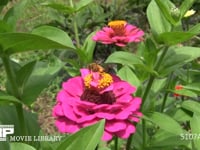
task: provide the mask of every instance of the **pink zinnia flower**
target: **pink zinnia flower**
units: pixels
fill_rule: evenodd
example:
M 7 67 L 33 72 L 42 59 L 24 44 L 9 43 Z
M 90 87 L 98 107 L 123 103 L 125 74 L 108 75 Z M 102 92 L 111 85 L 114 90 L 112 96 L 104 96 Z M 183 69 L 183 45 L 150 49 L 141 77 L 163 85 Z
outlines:
M 141 98 L 137 97 L 133 97 L 133 93 L 137 90 L 127 82 L 122 80 L 118 77 L 107 73 L 103 71 L 93 71 L 89 69 L 81 69 L 81 76 L 74 77 L 70 79 L 62 84 L 62 88 L 57 95 L 57 103 L 53 109 L 53 115 L 56 119 L 55 125 L 61 133 L 74 133 L 82 128 L 96 123 L 102 119 L 106 120 L 104 132 L 102 139 L 106 141 L 111 140 L 113 136 L 117 136 L 121 138 L 128 138 L 131 134 L 135 132 L 134 122 L 139 122 L 139 117 L 143 114 L 139 111 L 141 103 Z
M 101 30 L 96 33 L 96 35 L 94 35 L 92 39 L 95 41 L 100 42 L 104 44 L 114 44 L 118 46 L 123 47 L 127 45 L 128 43 L 133 42 L 139 42 L 143 40 L 142 36 L 144 35 L 144 32 L 135 26 L 132 25 L 127 23 L 126 21 L 120 20 L 115 20 L 117 21 L 112 21 L 108 23 L 108 27 L 105 27 Z

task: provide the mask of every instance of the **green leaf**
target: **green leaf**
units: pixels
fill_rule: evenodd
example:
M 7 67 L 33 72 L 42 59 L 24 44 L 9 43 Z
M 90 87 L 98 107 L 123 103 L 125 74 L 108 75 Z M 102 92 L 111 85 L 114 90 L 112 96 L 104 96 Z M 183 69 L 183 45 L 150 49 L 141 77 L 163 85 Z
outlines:
M 181 139 L 180 135 L 176 135 L 172 133 L 164 131 L 165 130 L 159 130 L 154 136 L 151 142 L 151 145 L 154 147 L 158 147 L 162 148 L 160 147 L 173 146 L 171 147 L 185 145 L 187 146 L 190 142 L 189 140 L 187 141 Z
M 171 31 L 171 25 L 166 19 L 156 3 L 155 0 L 152 0 L 148 6 L 147 9 L 147 15 L 148 21 L 150 25 L 152 31 L 155 35 L 159 35 L 158 34 Z
M 184 17 L 185 13 L 190 9 L 193 4 L 195 0 L 184 0 L 181 5 L 180 8 L 181 13 L 181 17 Z
M 105 120 L 103 120 L 98 123 L 88 127 L 82 129 L 78 132 L 66 138 L 63 143 L 60 144 L 56 150 L 94 150 L 101 139 L 102 135 L 103 135 Z M 84 141 L 83 139 L 84 137 Z
M 166 131 L 175 135 L 179 135 L 184 132 L 183 131 L 182 127 L 174 120 L 174 119 L 167 115 L 162 113 L 157 112 L 153 112 L 150 116 L 151 117 L 149 117 L 151 121 L 157 125 L 162 129 Z
M 176 93 L 180 95 L 191 97 L 197 97 L 197 94 L 193 92 L 190 90 L 185 89 L 181 89 L 179 90 L 172 90 L 173 93 Z
M 190 122 L 191 129 L 193 136 L 193 141 L 195 146 L 195 150 L 200 150 L 200 144 L 199 140 L 200 136 L 200 121 L 199 117 L 200 119 L 200 114 L 198 114 L 194 113 L 193 117 Z
M 48 86 L 50 81 L 54 79 L 54 78 L 58 72 L 63 66 L 63 64 L 60 60 L 56 59 L 54 60 L 50 60 L 53 62 L 49 63 L 41 62 L 37 62 L 32 73 L 31 74 L 26 83 L 24 86 L 23 91 L 21 98 L 24 103 L 28 105 L 31 105 L 36 99 L 43 89 L 47 87 Z
M 152 39 L 148 38 L 147 38 L 145 42 L 140 43 L 140 44 L 136 53 L 137 53 L 137 55 L 141 56 L 144 62 L 148 67 L 153 68 L 154 65 L 156 60 L 158 51 L 159 51 L 156 47 Z
M 4 20 L 0 20 L 0 33 L 8 32 L 12 30 L 10 26 L 10 25 L 7 24 Z
M 196 34 L 196 35 L 200 33 L 200 23 L 197 24 L 190 28 L 188 32 Z
M 25 85 L 33 70 L 35 66 L 36 62 L 37 61 L 33 61 L 28 63 L 27 64 L 20 68 L 21 69 L 17 72 L 16 79 L 18 80 L 16 80 L 18 87 L 19 90 L 17 91 L 20 91 L 21 94 L 23 91 L 24 85 Z
M 10 150 L 10 146 L 8 141 L 0 141 L 0 148 L 3 150 Z
M 75 49 L 75 48 L 71 39 L 68 35 L 67 33 L 60 29 L 55 27 L 49 26 L 41 26 L 37 28 L 35 28 L 32 32 L 32 33 L 46 38 L 53 41 L 57 41 L 56 42 L 71 48 Z
M 80 0 L 79 2 L 75 4 L 75 7 L 76 11 L 80 11 L 80 10 L 88 5 L 92 2 L 94 1 L 92 0 Z
M 181 122 L 185 122 L 190 120 L 191 118 L 191 116 L 182 109 L 177 109 L 174 114 L 173 117 L 176 121 Z
M 24 13 L 24 9 L 26 8 L 27 0 L 22 0 L 24 1 L 20 1 L 10 9 L 9 10 L 4 17 L 3 20 L 7 22 L 7 25 L 8 23 L 14 32 L 16 29 L 17 20 L 18 20 L 20 16 Z
M 134 86 L 139 87 L 141 83 L 140 82 L 140 81 L 133 71 L 127 66 L 125 66 L 121 68 L 117 73 L 117 74 L 121 79 L 126 81 L 130 83 L 130 84 Z
M 0 104 L 3 103 L 4 104 L 5 103 L 9 104 L 12 103 L 16 104 L 17 103 L 22 104 L 22 102 L 13 96 L 9 95 L 5 93 L 3 94 L 4 93 L 0 93 Z
M 177 18 L 181 18 L 179 16 L 181 15 L 177 14 L 176 15 L 176 17 L 174 17 L 178 19 L 175 19 L 172 17 L 173 15 L 173 8 L 176 8 L 175 5 L 168 0 L 162 1 L 164 0 L 155 0 L 160 9 L 160 10 L 168 21 L 172 24 L 175 25 L 179 19 Z M 174 13 L 178 13 L 179 12 L 174 12 Z
M 0 33 L 0 45 L 7 54 L 10 54 L 19 52 L 23 52 L 32 50 L 36 50 L 43 49 L 41 50 L 58 49 L 74 49 L 74 47 L 70 47 L 71 45 L 67 43 L 65 45 L 58 43 L 61 41 L 56 41 L 37 35 L 26 33 Z
M 185 101 L 181 104 L 181 107 L 186 109 L 192 112 L 200 114 L 200 108 L 199 110 L 200 106 L 200 103 L 195 101 L 189 100 Z
M 47 2 L 43 3 L 40 5 L 47 6 L 56 10 L 61 13 L 66 14 L 71 14 L 76 11 L 76 9 L 66 5 L 57 3 L 47 3 L 49 2 L 45 3 Z
M 110 55 L 105 62 L 106 63 L 115 63 L 119 64 L 133 66 L 131 65 L 138 64 L 143 64 L 142 60 L 139 57 L 132 53 L 120 51 L 119 52 L 115 52 Z
M 12 143 L 10 143 L 10 150 L 37 150 L 35 148 L 29 145 L 24 143 L 14 142 Z
M 199 94 L 200 96 L 200 83 L 193 83 L 183 86 L 184 88 L 185 89 L 193 91 Z
M 90 63 L 93 61 L 93 57 L 96 44 L 97 43 L 93 41 L 92 38 L 92 37 L 95 33 L 96 32 L 91 32 L 93 33 L 89 34 L 84 43 L 83 48 L 82 48 L 84 52 L 86 55 L 86 56 L 89 64 Z
M 166 75 L 180 67 L 189 62 L 200 57 L 200 48 L 194 47 L 172 47 L 174 48 L 170 48 L 167 53 L 163 60 L 161 65 L 159 71 L 158 71 L 160 75 Z
M 184 42 L 191 39 L 192 37 L 196 35 L 196 33 L 192 32 L 184 32 L 178 31 L 180 32 L 166 32 L 159 35 L 158 38 L 160 42 L 164 42 L 164 43 L 169 45 L 173 45 Z

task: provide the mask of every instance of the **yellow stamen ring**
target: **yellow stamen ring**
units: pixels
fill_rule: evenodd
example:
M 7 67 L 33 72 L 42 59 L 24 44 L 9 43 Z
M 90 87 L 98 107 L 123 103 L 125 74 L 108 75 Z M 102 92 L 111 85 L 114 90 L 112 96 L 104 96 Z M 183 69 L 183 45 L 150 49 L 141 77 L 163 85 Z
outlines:
M 127 22 L 123 20 L 115 20 L 117 21 L 112 21 L 108 23 L 108 26 L 112 28 L 115 32 L 115 34 L 119 35 L 123 35 L 125 31 L 125 27 L 127 23 Z
M 100 77 L 98 81 L 97 82 L 97 87 L 95 88 L 99 89 L 103 89 L 109 86 L 110 86 L 113 81 L 112 76 L 110 74 L 103 72 L 104 73 L 100 73 Z M 93 80 L 92 74 L 88 74 L 84 79 L 84 84 L 86 88 L 91 88 L 91 84 L 90 84 Z

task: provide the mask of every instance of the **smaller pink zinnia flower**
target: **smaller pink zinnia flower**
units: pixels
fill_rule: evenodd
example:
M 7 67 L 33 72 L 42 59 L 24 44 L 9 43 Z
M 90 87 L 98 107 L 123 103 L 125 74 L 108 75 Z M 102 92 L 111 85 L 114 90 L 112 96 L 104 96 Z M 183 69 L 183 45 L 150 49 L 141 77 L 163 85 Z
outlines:
M 126 21 L 122 20 L 115 20 L 117 21 L 112 21 L 108 23 L 108 27 L 104 27 L 103 29 L 99 31 L 94 35 L 92 39 L 95 41 L 100 42 L 104 44 L 114 44 L 118 46 L 123 47 L 127 44 L 131 42 L 139 42 L 143 40 L 142 36 L 144 35 L 144 32 L 135 26 L 132 25 L 127 23 Z

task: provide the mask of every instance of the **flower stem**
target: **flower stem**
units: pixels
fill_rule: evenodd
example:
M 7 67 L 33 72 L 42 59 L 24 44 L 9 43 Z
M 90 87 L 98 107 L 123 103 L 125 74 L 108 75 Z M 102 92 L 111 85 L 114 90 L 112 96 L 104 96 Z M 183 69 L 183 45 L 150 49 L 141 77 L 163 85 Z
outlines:
M 150 90 L 156 77 L 154 75 L 150 75 L 149 82 L 148 80 L 147 86 L 143 95 L 142 100 L 143 101 L 142 104 L 142 113 L 143 111 L 145 102 L 148 96 Z M 155 71 L 158 71 L 159 68 L 165 55 L 166 55 L 168 48 L 169 47 L 165 47 L 163 50 L 163 51 L 158 61 L 157 62 L 157 63 L 154 68 Z M 142 123 L 143 139 L 143 149 L 145 149 L 146 145 L 146 122 L 143 118 Z
M 73 15 L 73 25 L 75 37 L 77 47 L 80 48 L 80 41 L 79 36 L 77 23 L 77 19 L 76 12 L 74 12 Z M 72 0 L 70 0 L 70 5 L 73 9 L 74 7 L 74 5 Z
M 167 92 L 166 90 L 164 97 L 163 96 L 163 100 L 161 108 L 161 111 L 162 113 L 165 107 L 166 101 L 169 94 L 168 90 Z M 173 74 L 172 72 L 169 77 L 168 82 L 166 88 L 166 89 L 169 88 L 171 80 L 172 80 Z
M 131 134 L 127 141 L 126 148 L 126 150 L 130 150 L 132 140 L 133 134 Z
M 78 28 L 76 20 L 76 16 L 74 13 L 74 18 L 73 23 L 75 36 L 76 43 L 78 48 L 80 48 L 80 42 L 79 37 Z
M 12 66 L 10 62 L 10 59 L 8 55 L 5 54 L 1 56 L 2 60 L 7 76 L 8 81 L 10 84 L 12 94 L 17 98 L 20 99 L 20 96 L 19 91 L 17 85 L 15 74 Z M 25 124 L 24 115 L 23 111 L 22 104 L 17 104 L 15 105 L 19 121 L 19 123 L 22 135 L 26 135 L 27 132 Z
M 115 147 L 114 145 L 114 150 L 118 150 L 118 138 L 117 135 L 114 139 Z

